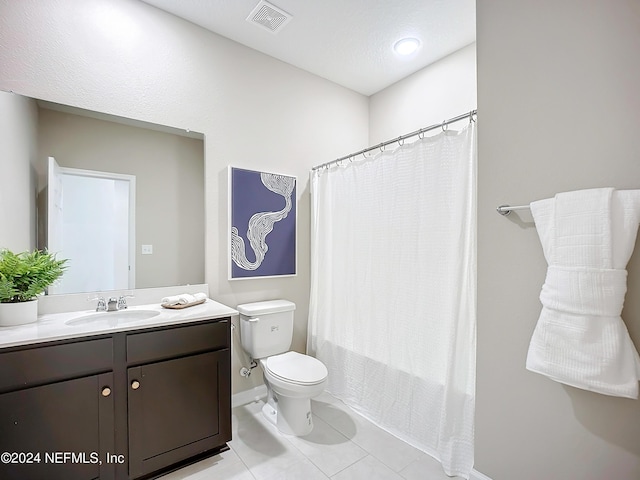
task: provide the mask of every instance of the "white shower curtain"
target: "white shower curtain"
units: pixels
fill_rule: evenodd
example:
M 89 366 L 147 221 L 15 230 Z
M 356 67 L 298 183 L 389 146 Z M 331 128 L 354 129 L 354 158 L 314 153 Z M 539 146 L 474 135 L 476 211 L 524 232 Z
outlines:
M 311 176 L 312 208 L 311 286 L 308 351 L 326 364 L 329 370 L 328 391 L 388 431 L 437 458 L 447 474 L 468 478 L 473 465 L 475 392 L 476 304 L 476 128 L 473 122 L 460 131 L 449 130 L 379 154 L 374 158 L 327 169 L 314 170 Z

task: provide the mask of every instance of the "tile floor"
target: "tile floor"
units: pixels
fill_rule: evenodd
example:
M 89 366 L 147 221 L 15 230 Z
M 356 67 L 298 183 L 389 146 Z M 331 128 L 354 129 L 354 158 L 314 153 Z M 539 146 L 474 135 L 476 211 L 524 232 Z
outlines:
M 426 454 L 405 443 L 369 422 L 329 394 L 325 393 L 311 401 L 314 414 L 314 429 L 309 435 L 302 437 L 287 436 L 280 434 L 274 426 L 264 419 L 261 413 L 262 401 L 233 408 L 233 439 L 229 444 L 230 450 L 162 477 L 162 480 L 211 480 L 215 479 L 234 480 L 319 480 L 323 479 L 348 480 L 451 480 L 443 472 L 438 462 Z

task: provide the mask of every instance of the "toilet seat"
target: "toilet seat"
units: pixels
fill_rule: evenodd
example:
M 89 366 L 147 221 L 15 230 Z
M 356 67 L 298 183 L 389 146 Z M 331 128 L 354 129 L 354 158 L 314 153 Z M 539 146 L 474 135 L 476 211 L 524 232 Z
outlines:
M 328 373 L 326 366 L 320 361 L 313 357 L 296 352 L 292 351 L 267 358 L 264 364 L 265 370 L 272 376 L 281 381 L 297 385 L 316 385 L 326 380 Z

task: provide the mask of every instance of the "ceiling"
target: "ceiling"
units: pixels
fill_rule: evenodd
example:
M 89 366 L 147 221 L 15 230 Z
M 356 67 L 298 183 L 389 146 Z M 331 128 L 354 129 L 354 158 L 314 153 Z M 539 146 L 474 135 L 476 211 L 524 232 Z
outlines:
M 261 0 L 142 0 L 147 3 L 230 39 L 365 95 L 369 96 L 475 41 L 475 0 L 269 0 L 271 4 L 292 18 L 275 33 L 260 25 L 246 20 Z M 393 50 L 394 43 L 403 37 L 416 37 L 422 42 L 418 51 L 408 57 L 399 57 Z

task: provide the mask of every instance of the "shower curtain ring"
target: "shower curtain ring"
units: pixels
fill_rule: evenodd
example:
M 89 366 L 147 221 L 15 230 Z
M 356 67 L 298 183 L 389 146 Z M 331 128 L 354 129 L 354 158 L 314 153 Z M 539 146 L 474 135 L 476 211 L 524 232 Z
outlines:
M 446 132 L 448 129 L 448 123 L 447 125 L 446 120 L 443 120 L 441 127 L 443 132 Z
M 418 137 L 420 140 L 424 139 L 425 135 L 425 133 L 423 129 L 420 129 L 418 135 Z
M 469 114 L 469 123 L 472 123 L 476 121 L 474 118 L 474 112 L 472 109 Z
M 398 136 L 397 142 L 400 147 L 402 147 L 404 144 L 404 140 L 401 135 L 399 138 Z

